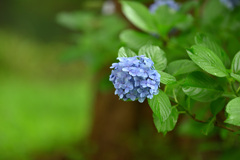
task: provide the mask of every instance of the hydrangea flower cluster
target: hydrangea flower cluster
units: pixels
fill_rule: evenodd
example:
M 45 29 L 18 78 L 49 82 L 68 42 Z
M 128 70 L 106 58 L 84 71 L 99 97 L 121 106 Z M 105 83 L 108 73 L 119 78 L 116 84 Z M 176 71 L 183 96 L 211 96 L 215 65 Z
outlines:
M 152 5 L 151 4 L 149 8 L 150 12 L 154 13 L 158 8 L 159 7 L 165 5 L 166 5 L 171 8 L 175 10 L 179 10 L 179 5 L 173 0 L 155 0 L 155 1 Z
M 111 67 L 109 67 L 113 69 L 110 76 L 109 80 L 113 83 L 115 88 L 116 88 L 115 95 L 118 95 L 120 99 L 126 100 L 131 99 L 132 101 L 137 100 L 142 103 L 146 98 L 148 98 L 152 99 L 154 95 L 158 94 L 158 89 L 160 85 L 160 74 L 155 70 L 153 61 L 143 55 L 140 56 L 130 57 L 124 57 L 116 58 L 121 62 L 117 63 L 113 63 Z
M 239 6 L 240 4 L 240 0 L 220 0 L 220 2 L 226 6 L 228 8 L 232 10 L 237 6 Z

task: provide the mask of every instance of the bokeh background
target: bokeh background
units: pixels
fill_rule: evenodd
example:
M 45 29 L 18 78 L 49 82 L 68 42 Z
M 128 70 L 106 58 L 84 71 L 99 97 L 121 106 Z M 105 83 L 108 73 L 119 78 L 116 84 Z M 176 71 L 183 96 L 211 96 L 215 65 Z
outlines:
M 118 50 L 122 44 L 119 39 L 120 32 L 128 28 L 136 29 L 124 18 L 118 1 L 90 0 L 60 0 L 56 1 L 44 0 L 40 1 L 28 0 L 0 0 L 0 160 L 86 160 L 90 159 L 97 160 L 125 160 L 186 159 L 200 160 L 205 159 L 239 159 L 239 137 L 224 130 L 218 130 L 219 134 L 212 134 L 205 137 L 199 130 L 201 125 L 181 115 L 176 128 L 165 136 L 157 133 L 152 121 L 152 113 L 147 103 L 140 104 L 136 102 L 121 102 L 114 94 L 113 85 L 107 80 L 110 73 L 109 65 L 115 61 Z M 138 0 L 148 6 L 154 1 L 148 0 Z M 202 112 L 207 111 L 203 107 Z

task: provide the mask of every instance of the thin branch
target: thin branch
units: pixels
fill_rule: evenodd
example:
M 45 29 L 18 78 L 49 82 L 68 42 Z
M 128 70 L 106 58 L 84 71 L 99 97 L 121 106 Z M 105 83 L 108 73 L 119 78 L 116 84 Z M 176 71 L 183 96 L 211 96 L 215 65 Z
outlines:
M 197 119 L 195 115 L 192 115 L 189 111 L 185 110 L 186 112 L 194 121 L 202 123 L 208 123 L 208 122 L 201 120 Z
M 220 122 L 215 121 L 214 125 L 217 127 L 225 129 L 231 132 L 237 132 L 237 131 L 224 125 L 225 124 L 218 123 Z M 200 120 L 195 118 L 195 115 L 190 114 L 187 110 L 186 112 L 194 121 L 202 123 L 208 123 L 208 122 Z
M 197 119 L 195 114 L 191 114 L 188 110 L 184 109 L 186 108 L 181 105 L 179 103 L 178 106 L 180 106 L 186 113 L 186 114 L 190 117 L 195 121 L 200 123 L 204 123 L 205 124 L 209 122 Z M 237 131 L 233 129 L 228 127 L 221 123 L 217 121 L 215 121 L 214 125 L 217 127 L 225 129 L 231 132 L 237 132 Z M 173 101 L 173 102 L 177 103 L 174 101 Z M 239 133 L 238 135 L 240 135 Z
M 220 123 L 216 121 L 214 124 L 216 126 L 227 130 L 231 132 L 237 132 L 231 128 L 224 126 L 226 125 L 220 124 Z

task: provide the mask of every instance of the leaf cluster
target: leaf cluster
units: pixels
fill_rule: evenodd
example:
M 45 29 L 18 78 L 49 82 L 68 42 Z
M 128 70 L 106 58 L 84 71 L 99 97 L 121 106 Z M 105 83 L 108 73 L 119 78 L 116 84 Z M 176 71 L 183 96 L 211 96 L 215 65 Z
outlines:
M 128 30 L 123 31 L 120 36 L 121 40 L 128 48 L 121 48 L 118 56 L 130 57 L 136 55 L 130 48 L 135 51 L 139 50 L 138 55 L 144 55 L 152 59 L 155 67 L 161 76 L 161 81 L 163 90 L 160 90 L 159 94 L 148 100 L 149 105 L 153 112 L 153 119 L 158 132 L 165 134 L 169 131 L 173 130 L 177 122 L 180 113 L 185 113 L 194 120 L 203 124 L 202 133 L 206 135 L 213 130 L 214 126 L 226 129 L 232 132 L 237 132 L 240 125 L 240 118 L 238 115 L 240 112 L 240 99 L 239 95 L 240 87 L 240 57 L 239 44 L 233 45 L 232 50 L 227 47 L 222 47 L 217 39 L 220 38 L 224 43 L 230 36 L 232 41 L 225 44 L 233 43 L 240 31 L 240 27 L 236 21 L 236 17 L 240 15 L 240 11 L 232 12 L 229 11 L 214 0 L 201 7 L 202 3 L 184 3 L 179 11 L 175 11 L 165 6 L 159 7 L 155 13 L 150 13 L 148 9 L 143 5 L 137 2 L 127 1 L 122 1 L 122 11 L 129 21 L 142 31 Z M 210 111 L 205 113 L 203 117 L 208 117 L 202 120 L 198 119 L 198 113 L 193 113 L 193 109 L 202 105 L 207 106 Z M 226 11 L 227 16 L 231 15 L 235 18 L 228 17 L 228 19 L 223 18 L 219 21 L 220 17 L 217 13 L 221 11 Z M 213 25 L 215 25 L 215 30 L 221 32 L 215 36 L 209 34 L 212 29 Z M 209 8 L 213 5 L 217 6 L 216 13 L 210 13 Z M 225 113 L 226 118 L 222 120 L 217 117 L 221 113 Z M 227 26 L 222 20 L 227 21 L 236 28 Z M 230 33 L 236 33 L 236 35 L 230 35 Z

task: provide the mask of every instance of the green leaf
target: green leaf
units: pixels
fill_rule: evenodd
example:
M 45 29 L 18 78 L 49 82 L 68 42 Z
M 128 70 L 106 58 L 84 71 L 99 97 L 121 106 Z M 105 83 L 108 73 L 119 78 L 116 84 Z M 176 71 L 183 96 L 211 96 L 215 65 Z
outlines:
M 182 89 L 182 88 L 183 87 L 178 84 L 182 82 L 181 81 L 179 82 L 171 85 L 167 85 L 165 89 L 167 95 L 172 98 L 174 99 L 176 98 L 178 102 L 178 104 L 182 105 L 183 106 L 187 106 L 186 100 L 186 96 Z
M 215 116 L 224 108 L 226 103 L 226 99 L 224 98 L 220 98 L 216 100 L 212 102 L 211 101 L 210 107 L 212 114 Z
M 154 23 L 153 18 L 149 11 L 145 6 L 138 2 L 123 1 L 121 2 L 122 6 L 122 10 L 124 14 L 128 19 L 129 20 L 137 27 L 145 31 L 150 33 L 155 32 L 155 27 Z
M 187 52 L 189 56 L 193 61 L 195 63 L 204 70 L 209 73 L 218 77 L 226 77 L 228 74 L 223 64 L 217 55 L 212 52 L 211 50 L 206 47 L 202 45 L 195 45 L 188 49 Z
M 206 1 L 206 3 L 204 5 L 204 9 L 202 11 L 202 15 L 200 19 L 202 21 L 199 23 L 203 23 L 203 25 L 211 25 L 215 26 L 216 29 L 216 20 L 218 20 L 219 16 L 220 17 L 222 22 L 222 18 L 221 14 L 226 10 L 226 7 L 222 4 L 221 4 L 219 0 L 209 0 L 211 1 Z M 219 21 L 217 21 L 218 22 L 219 24 Z M 213 10 L 214 8 L 214 12 Z
M 181 29 L 183 29 L 187 28 L 192 21 L 192 17 L 189 15 L 183 14 L 172 9 L 167 6 L 164 6 L 166 5 L 158 7 L 158 8 L 154 13 L 153 15 L 157 26 L 158 32 L 161 36 L 166 37 L 167 35 L 173 27 Z
M 169 116 L 171 113 L 171 104 L 169 99 L 167 95 L 161 90 L 159 90 L 159 94 L 155 95 L 154 95 L 152 99 L 148 99 L 148 102 L 150 107 L 155 115 L 159 118 L 160 122 L 162 122 L 166 121 Z
M 130 49 L 125 47 L 121 47 L 118 52 L 118 57 L 132 57 L 137 56 L 136 53 L 135 53 L 131 50 Z
M 214 128 L 215 117 L 214 117 L 203 127 L 202 132 L 204 135 L 208 135 Z
M 191 16 L 193 15 L 187 14 L 188 15 L 182 14 L 181 21 L 179 22 L 175 25 L 177 29 L 185 31 L 183 30 L 185 30 L 189 29 L 192 25 L 194 18 Z
M 71 13 L 63 12 L 58 14 L 56 19 L 58 23 L 67 28 L 76 30 L 78 29 L 85 30 L 89 30 L 87 29 L 91 28 L 93 20 L 94 20 L 95 15 L 91 12 L 73 12 Z
M 168 33 L 174 25 L 172 21 L 173 21 L 172 19 L 174 16 L 176 12 L 176 11 L 173 10 L 166 6 L 162 6 L 160 7 L 155 11 L 154 16 L 157 26 L 158 32 L 161 36 L 166 37 Z
M 173 108 L 171 112 L 171 113 L 167 119 L 163 122 L 154 114 L 153 113 L 153 117 L 154 123 L 156 128 L 159 133 L 161 132 L 161 133 L 165 134 L 169 131 L 173 130 L 177 122 L 178 118 L 178 110 L 175 108 Z
M 240 75 L 232 73 L 230 74 L 231 76 L 232 77 L 239 82 L 240 82 Z
M 223 93 L 222 89 L 221 89 L 213 78 L 206 74 L 201 72 L 194 72 L 190 74 L 189 74 L 186 79 L 183 85 L 182 84 L 183 88 L 182 88 L 184 93 L 193 99 L 198 101 L 205 102 L 212 101 L 218 98 Z
M 190 73 L 194 71 L 196 71 L 200 69 L 195 63 L 190 60 L 184 59 L 180 60 L 177 60 L 172 62 L 168 64 L 166 71 L 171 74 L 175 76 L 183 74 Z
M 240 126 L 240 115 L 239 117 L 240 113 L 240 97 L 238 97 L 234 99 L 229 102 L 226 107 L 226 111 L 228 114 L 228 116 L 226 120 L 225 119 L 225 123 L 227 123 L 235 125 Z
M 144 55 L 149 58 L 154 62 L 154 65 L 155 69 L 161 71 L 165 69 L 167 65 L 167 59 L 164 51 L 157 46 L 151 45 L 146 45 L 142 47 L 141 47 L 138 54 L 140 55 Z
M 180 12 L 185 13 L 189 13 L 192 9 L 196 9 L 196 8 L 200 7 L 200 2 L 198 1 L 187 1 L 183 3 L 182 3 L 180 8 Z
M 133 30 L 125 30 L 120 34 L 120 38 L 122 42 L 123 42 L 129 47 L 133 49 L 138 50 L 144 45 L 147 44 L 151 44 L 162 45 L 162 42 L 158 40 L 154 37 L 148 34 L 147 34 Z
M 240 50 L 234 57 L 232 62 L 231 69 L 233 73 L 237 73 L 240 74 Z
M 195 43 L 198 45 L 203 45 L 210 49 L 211 50 L 219 57 L 226 67 L 230 66 L 230 60 L 228 56 L 225 52 L 213 39 L 206 35 L 201 33 L 198 33 L 195 37 Z
M 157 70 L 158 72 L 161 76 L 160 81 L 162 82 L 160 83 L 167 84 L 172 84 L 176 82 L 176 78 L 173 76 L 169 74 L 162 71 Z

